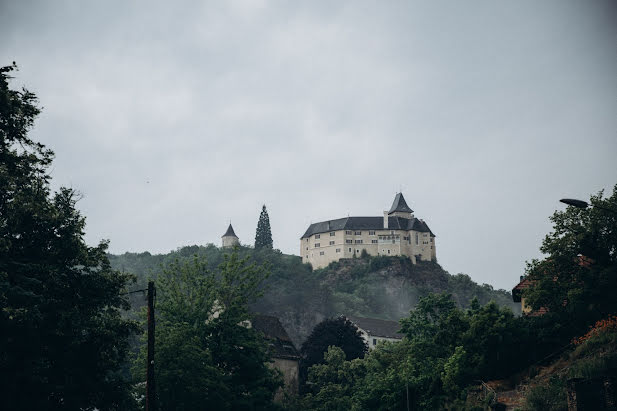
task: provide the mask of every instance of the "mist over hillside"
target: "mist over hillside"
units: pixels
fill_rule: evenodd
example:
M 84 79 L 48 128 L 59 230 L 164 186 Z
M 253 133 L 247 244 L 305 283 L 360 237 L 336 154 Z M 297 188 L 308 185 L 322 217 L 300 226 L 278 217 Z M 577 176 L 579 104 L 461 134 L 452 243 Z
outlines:
M 466 274 L 451 275 L 435 262 L 421 262 L 415 265 L 406 257 L 368 257 L 343 260 L 331 264 L 324 269 L 312 270 L 310 266 L 302 263 L 300 257 L 266 249 L 257 250 L 247 247 L 239 247 L 238 252 L 242 257 L 250 256 L 256 264 L 269 264 L 271 274 L 264 284 L 263 297 L 252 304 L 252 309 L 257 312 L 279 317 L 295 344 L 299 346 L 316 324 L 326 318 L 343 314 L 394 320 L 407 316 L 421 297 L 431 293 L 450 292 L 459 306 L 465 308 L 475 296 L 482 305 L 492 300 L 503 306 L 510 307 L 516 314 L 520 314 L 520 306 L 512 301 L 511 294 L 504 290 L 496 290 L 488 284 L 478 285 Z M 212 271 L 223 261 L 224 255 L 231 251 L 210 244 L 206 246 L 186 246 L 166 254 L 130 253 L 109 256 L 113 268 L 134 274 L 137 280 L 131 288 L 135 290 L 144 288 L 149 278 L 156 278 L 161 268 L 173 261 L 193 258 L 197 255 L 206 259 Z M 133 294 L 131 300 L 134 312 L 145 303 L 141 294 Z

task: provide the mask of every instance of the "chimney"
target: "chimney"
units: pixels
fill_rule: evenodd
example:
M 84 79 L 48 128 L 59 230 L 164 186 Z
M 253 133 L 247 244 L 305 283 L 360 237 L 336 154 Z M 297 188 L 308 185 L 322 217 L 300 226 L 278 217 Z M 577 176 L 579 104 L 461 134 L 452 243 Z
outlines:
M 383 223 L 384 229 L 388 229 L 388 213 L 389 212 L 385 211 L 382 213 L 384 214 L 384 218 Z

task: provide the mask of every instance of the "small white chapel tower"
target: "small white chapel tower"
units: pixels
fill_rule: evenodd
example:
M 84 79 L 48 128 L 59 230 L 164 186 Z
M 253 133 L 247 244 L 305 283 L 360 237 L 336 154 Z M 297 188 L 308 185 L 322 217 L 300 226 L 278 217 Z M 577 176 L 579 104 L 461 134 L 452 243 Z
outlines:
M 222 237 L 222 247 L 225 248 L 230 248 L 239 245 L 239 239 L 236 235 L 231 224 L 231 222 L 225 234 Z

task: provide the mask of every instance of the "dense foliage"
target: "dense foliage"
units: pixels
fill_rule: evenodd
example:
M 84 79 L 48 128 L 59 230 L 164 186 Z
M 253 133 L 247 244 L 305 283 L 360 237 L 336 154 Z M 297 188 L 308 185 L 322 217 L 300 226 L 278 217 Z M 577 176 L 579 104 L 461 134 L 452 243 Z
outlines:
M 543 307 L 547 308 L 554 322 L 563 325 L 561 331 L 564 341 L 585 331 L 589 325 L 611 314 L 617 314 L 617 300 L 614 295 L 617 288 L 617 184 L 610 197 L 602 199 L 602 192 L 592 197 L 590 201 L 592 207 L 584 209 L 569 206 L 563 211 L 556 211 L 551 218 L 555 230 L 547 235 L 540 250 L 548 256 L 542 261 L 535 260 L 530 263 L 528 269 L 528 278 L 533 282 L 533 286 L 526 290 L 525 296 L 529 304 L 536 309 Z
M 283 254 L 277 250 L 263 249 L 257 250 L 247 247 L 239 247 L 238 252 L 241 257 L 249 256 L 258 264 L 269 262 L 271 276 L 264 281 L 264 296 L 250 305 L 253 310 L 278 317 L 298 348 L 311 332 L 314 326 L 326 318 L 336 317 L 342 314 L 387 319 L 396 321 L 408 314 L 421 298 L 431 292 L 436 293 L 447 292 L 452 294 L 457 306 L 468 307 L 471 299 L 477 297 L 482 305 L 494 300 L 501 306 L 507 306 L 520 313 L 520 305 L 513 303 L 510 293 L 503 290 L 495 290 L 489 285 L 479 285 L 473 282 L 469 276 L 464 274 L 450 275 L 435 262 L 423 262 L 414 266 L 406 257 L 367 257 L 337 262 L 324 269 L 314 271 L 297 256 Z M 195 254 L 204 258 L 210 270 L 214 270 L 223 260 L 225 250 L 210 244 L 206 246 L 188 246 L 166 254 L 153 255 L 149 253 L 126 253 L 122 255 L 109 255 L 114 268 L 136 274 L 138 278 L 137 288 L 144 288 L 148 277 L 157 277 L 160 264 L 165 266 L 177 259 L 183 261 L 192 259 Z M 142 296 L 133 296 L 132 302 L 135 308 L 143 304 Z
M 325 356 L 325 364 L 316 365 L 309 369 L 308 383 L 312 388 L 311 394 L 304 397 L 305 405 L 311 409 L 327 409 L 344 404 L 340 409 L 404 409 L 409 401 L 411 409 L 442 409 L 448 406 L 458 409 L 464 408 L 466 388 L 480 379 L 504 378 L 533 361 L 525 347 L 534 341 L 529 339 L 530 333 L 523 331 L 534 326 L 527 318 L 516 318 L 508 308 L 500 308 L 493 302 L 482 306 L 474 299 L 469 309 L 459 309 L 449 294 L 431 294 L 421 299 L 416 309 L 401 321 L 401 331 L 406 335 L 402 342 L 381 344 L 363 359 L 348 361 L 332 347 Z M 337 393 L 337 399 L 330 398 L 333 391 Z
M 84 240 L 85 221 L 76 208 L 77 193 L 65 187 L 54 193 L 50 191 L 48 168 L 52 162 L 53 152 L 27 136 L 39 111 L 35 96 L 26 90 L 10 90 L 8 82 L 12 66 L 0 69 L 0 396 L 4 409 L 125 409 L 131 406 L 127 388 L 118 370 L 127 356 L 128 336 L 136 329 L 134 324 L 121 318 L 121 308 L 129 308 L 127 303 L 120 295 L 131 277 L 112 269 L 106 253 L 107 243 L 101 242 L 97 247 L 88 247 Z
M 263 205 L 258 222 L 256 232 L 255 243 L 254 247 L 257 249 L 265 248 L 272 249 L 273 247 L 273 243 L 270 225 L 269 216 L 266 209 L 266 205 Z
M 368 347 L 363 339 L 357 327 L 343 316 L 337 318 L 327 319 L 316 325 L 311 333 L 302 345 L 301 350 L 301 354 L 309 367 L 315 364 L 322 363 L 324 359 L 323 357 L 329 346 L 336 346 L 342 349 L 347 360 L 358 358 L 363 358 L 368 350 Z
M 161 409 L 189 410 L 200 409 L 230 410 L 235 409 L 267 409 L 273 407 L 272 401 L 275 392 L 281 384 L 279 374 L 267 365 L 269 361 L 268 346 L 261 335 L 246 325 L 250 318 L 247 304 L 259 295 L 259 286 L 267 276 L 265 268 L 251 263 L 234 252 L 224 258 L 217 271 L 211 271 L 203 260 L 197 257 L 185 262 L 175 261 L 161 272 L 156 282 L 157 287 L 156 318 L 155 372 Z M 145 375 L 146 352 L 144 347 L 135 363 L 134 374 L 140 381 Z
M 304 342 L 301 347 L 300 353 L 302 358 L 301 363 L 301 382 L 304 382 L 308 373 L 308 369 L 314 365 L 323 363 L 325 354 L 330 346 L 334 346 L 340 348 L 344 354 L 344 358 L 348 361 L 357 358 L 363 358 L 368 351 L 368 347 L 357 327 L 343 316 L 335 318 L 327 319 L 316 325 L 312 332 Z

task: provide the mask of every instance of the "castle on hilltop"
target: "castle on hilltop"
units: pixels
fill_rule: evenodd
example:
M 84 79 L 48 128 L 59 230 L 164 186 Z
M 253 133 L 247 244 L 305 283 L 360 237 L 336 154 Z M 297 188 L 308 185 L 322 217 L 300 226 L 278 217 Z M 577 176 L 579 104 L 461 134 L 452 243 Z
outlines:
M 408 256 L 414 265 L 418 260 L 425 261 L 436 261 L 435 236 L 424 220 L 415 218 L 412 210 L 407 204 L 402 194 L 398 192 L 389 211 L 384 211 L 383 217 L 348 217 L 311 224 L 301 238 L 300 253 L 303 263 L 309 263 L 315 268 L 324 268 L 331 262 L 346 258 L 359 257 L 363 251 L 374 256 Z

